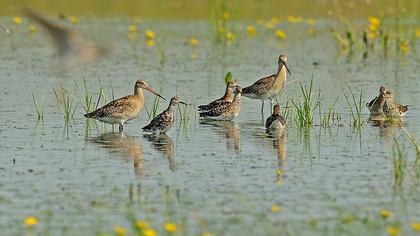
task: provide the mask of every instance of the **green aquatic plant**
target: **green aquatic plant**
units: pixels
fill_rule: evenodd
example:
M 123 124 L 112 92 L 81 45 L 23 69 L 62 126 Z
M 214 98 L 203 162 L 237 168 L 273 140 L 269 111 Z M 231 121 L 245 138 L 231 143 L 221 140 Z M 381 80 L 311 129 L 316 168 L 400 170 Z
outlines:
M 291 102 L 295 109 L 296 115 L 296 122 L 299 127 L 304 128 L 311 127 L 313 124 L 314 117 L 314 113 L 315 109 L 319 106 L 319 95 L 316 97 L 314 97 L 313 90 L 313 79 L 312 77 L 309 87 L 307 87 L 301 82 L 299 82 L 300 86 L 301 94 L 304 100 L 300 101 L 296 101 L 292 98 Z
M 318 107 L 319 111 L 319 115 L 320 125 L 323 127 L 330 127 L 334 124 L 339 123 L 341 120 L 341 116 L 334 108 L 336 105 L 338 101 L 339 97 L 339 95 L 338 95 L 334 102 L 329 106 L 328 107 L 326 112 L 324 113 L 322 112 L 322 108 L 320 104 Z
M 35 96 L 33 92 L 32 93 L 32 97 L 35 108 L 36 109 L 37 117 L 38 120 L 43 120 L 44 116 L 44 96 L 42 96 L 42 103 L 40 104 L 39 105 L 38 101 Z
M 89 92 L 87 88 L 87 82 L 83 74 L 82 73 L 83 88 L 80 87 L 77 83 L 77 81 L 74 81 L 75 86 L 79 93 L 83 99 L 83 101 L 82 105 L 86 113 L 92 112 L 94 110 L 93 95 L 95 94 L 89 94 Z
M 348 95 L 343 89 L 343 93 L 348 105 L 349 111 L 350 109 L 351 119 L 351 123 L 354 128 L 361 128 L 364 124 L 364 120 L 362 114 L 363 104 L 362 99 L 363 93 L 364 92 L 360 91 L 360 95 L 357 97 L 358 96 L 353 93 L 353 91 L 349 85 L 347 83 L 347 88 L 350 95 Z
M 401 186 L 405 177 L 406 171 L 408 164 L 407 158 L 405 154 L 403 152 L 399 144 L 395 138 L 394 137 L 393 153 L 393 157 L 394 175 L 394 180 L 397 185 L 397 186 Z
M 65 87 L 61 85 L 59 90 L 57 91 L 53 86 L 53 89 L 58 106 L 63 115 L 64 120 L 67 124 L 71 118 L 73 118 L 75 111 L 77 107 L 77 104 L 75 105 L 72 97 L 70 93 Z
M 234 80 L 233 77 L 232 73 L 230 72 L 228 72 L 225 76 L 225 80 L 224 78 L 225 84 L 228 84 L 229 82 Z

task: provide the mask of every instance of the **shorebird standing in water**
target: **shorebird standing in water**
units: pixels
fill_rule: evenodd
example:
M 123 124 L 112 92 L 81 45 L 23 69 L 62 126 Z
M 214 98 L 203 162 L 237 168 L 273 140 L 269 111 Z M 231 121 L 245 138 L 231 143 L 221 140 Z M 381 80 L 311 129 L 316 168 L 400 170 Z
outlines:
M 205 111 L 203 111 L 199 112 L 200 117 L 205 119 L 212 120 L 231 120 L 235 118 L 239 113 L 240 112 L 241 98 L 242 88 L 238 86 L 236 86 L 236 87 L 233 93 L 234 93 L 234 97 L 232 101 L 231 102 L 225 101 L 222 102 L 217 104 Z
M 30 9 L 26 8 L 23 11 L 26 16 L 40 25 L 46 30 L 52 39 L 57 49 L 58 59 L 58 64 L 60 67 L 60 69 L 68 69 L 77 65 L 88 63 L 92 62 L 96 60 L 101 56 L 108 52 L 106 48 L 97 46 L 92 43 L 83 40 L 79 37 L 77 33 L 67 28 L 57 25 L 53 23 L 34 11 Z
M 394 94 L 390 91 L 386 91 L 384 96 L 385 98 L 385 102 L 383 108 L 383 113 L 388 116 L 391 117 L 401 117 L 405 116 L 405 115 L 408 110 L 408 105 L 402 105 L 394 101 Z
M 268 132 L 278 130 L 284 128 L 286 124 L 286 120 L 280 115 L 280 107 L 277 103 L 274 107 L 274 109 L 273 114 L 269 117 L 267 118 L 265 126 L 267 131 Z
M 237 85 L 235 81 L 229 81 L 226 86 L 226 90 L 224 96 L 218 99 L 213 101 L 206 105 L 199 105 L 198 108 L 199 112 L 201 111 L 205 111 L 209 110 L 214 107 L 224 102 L 232 102 L 233 98 L 234 100 L 234 95 L 233 91 L 236 89 L 236 85 Z
M 280 93 L 284 87 L 286 83 L 286 74 L 288 73 L 291 75 L 290 71 L 287 66 L 286 61 L 287 63 L 287 57 L 284 55 L 280 55 L 278 61 L 278 71 L 274 74 L 260 79 L 251 85 L 243 89 L 243 96 L 248 97 L 254 99 L 260 99 L 262 102 L 261 112 L 263 115 L 264 105 L 264 100 L 269 99 L 272 108 L 272 99 L 276 97 Z
M 109 124 L 119 124 L 119 131 L 122 132 L 124 123 L 137 117 L 140 111 L 144 105 L 144 98 L 143 89 L 145 89 L 165 100 L 167 100 L 148 86 L 148 85 L 145 81 L 141 80 L 137 80 L 134 89 L 134 95 L 129 95 L 115 100 L 110 102 L 104 106 L 92 112 L 88 113 L 83 116 L 90 118 L 96 119 Z
M 366 103 L 366 105 L 369 110 L 371 115 L 379 115 L 383 114 L 383 109 L 385 101 L 385 87 L 383 86 L 381 86 L 379 90 L 379 92 L 378 96 L 377 96 L 368 103 Z
M 182 102 L 178 96 L 175 96 L 171 98 L 168 108 L 154 118 L 152 120 L 148 125 L 142 128 L 144 132 L 149 132 L 157 134 L 164 133 L 169 130 L 172 126 L 174 122 L 174 113 L 176 105 L 179 103 L 186 105 L 188 105 L 186 103 Z

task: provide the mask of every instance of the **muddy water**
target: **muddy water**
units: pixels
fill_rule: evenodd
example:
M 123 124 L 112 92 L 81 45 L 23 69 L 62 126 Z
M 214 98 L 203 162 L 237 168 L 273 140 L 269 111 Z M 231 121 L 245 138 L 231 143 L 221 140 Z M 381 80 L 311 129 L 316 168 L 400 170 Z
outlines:
M 0 73 L 1 85 L 0 108 L 1 117 L 0 136 L 0 230 L 6 235 L 21 235 L 24 231 L 23 218 L 28 215 L 38 216 L 40 223 L 35 230 L 41 234 L 61 235 L 92 234 L 111 231 L 114 225 L 130 226 L 130 216 L 150 221 L 151 225 L 159 229 L 164 221 L 170 220 L 185 225 L 183 233 L 194 235 L 209 231 L 217 234 L 235 235 L 242 233 L 265 234 L 288 231 L 299 235 L 312 232 L 333 234 L 341 212 L 349 212 L 357 215 L 376 214 L 381 209 L 392 209 L 403 228 L 409 227 L 407 222 L 420 220 L 418 189 L 405 187 L 401 190 L 394 188 L 392 153 L 393 138 L 398 140 L 412 163 L 414 155 L 413 149 L 402 130 L 396 127 L 381 128 L 367 124 L 358 132 L 351 128 L 349 110 L 341 90 L 346 88 L 346 81 L 358 94 L 362 89 L 364 103 L 375 96 L 380 85 L 385 85 L 393 90 L 401 102 L 412 105 L 406 119 L 407 129 L 420 138 L 419 113 L 416 103 L 420 88 L 417 77 L 418 59 L 414 54 L 402 59 L 385 59 L 378 54 L 363 60 L 361 52 L 352 57 L 340 56 L 327 24 L 321 23 L 315 36 L 307 36 L 304 29 L 290 29 L 289 40 L 280 43 L 268 34 L 260 33 L 254 40 L 241 37 L 239 43 L 224 47 L 214 47 L 208 39 L 208 25 L 203 22 L 142 22 L 141 29 L 153 29 L 157 35 L 156 46 L 150 48 L 144 45 L 143 33 L 139 34 L 139 43 L 132 47 L 126 37 L 127 21 L 115 19 L 84 22 L 76 28 L 88 38 L 112 45 L 113 54 L 96 63 L 69 73 L 58 73 L 51 67 L 53 50 L 41 32 L 30 34 L 22 27 L 9 37 L 0 34 Z M 73 79 L 81 86 L 83 73 L 91 93 L 98 93 L 99 77 L 109 100 L 111 96 L 111 82 L 115 98 L 131 93 L 134 81 L 141 77 L 168 98 L 176 94 L 194 105 L 205 103 L 221 95 L 224 89 L 223 75 L 230 70 L 240 85 L 247 86 L 257 78 L 274 72 L 279 53 L 287 54 L 292 75 L 284 95 L 279 98 L 282 105 L 286 99 L 301 98 L 297 80 L 309 82 L 313 74 L 315 89 L 320 88 L 323 107 L 328 107 L 340 95 L 335 108 L 342 116 L 341 124 L 326 128 L 316 126 L 306 131 L 298 128 L 291 118 L 284 133 L 274 137 L 267 136 L 261 122 L 260 101 L 243 98 L 241 114 L 232 122 L 200 122 L 193 111 L 185 126 L 178 115 L 174 127 L 165 135 L 157 137 L 143 136 L 139 129 L 148 122 L 146 110 L 127 125 L 123 135 L 113 132 L 111 127 L 92 122 L 89 126 L 83 116 L 82 99 L 74 85 Z M 77 106 L 73 120 L 66 126 L 56 103 L 52 87 L 65 86 L 70 91 Z M 45 121 L 37 122 L 31 91 L 40 99 L 45 96 Z M 190 37 L 197 37 L 201 44 L 193 49 L 186 43 Z M 272 204 L 281 205 L 283 212 L 274 214 L 270 212 Z M 150 108 L 154 97 L 146 92 L 146 105 Z M 165 53 L 164 66 L 160 65 L 159 50 Z M 311 229 L 310 219 L 317 219 L 320 225 Z M 159 111 L 167 106 L 166 102 L 160 102 Z

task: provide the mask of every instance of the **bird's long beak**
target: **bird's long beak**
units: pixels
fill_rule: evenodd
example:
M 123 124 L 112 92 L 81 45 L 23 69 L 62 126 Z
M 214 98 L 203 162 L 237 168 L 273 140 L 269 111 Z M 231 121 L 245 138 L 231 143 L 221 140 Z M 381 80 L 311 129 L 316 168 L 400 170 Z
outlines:
M 284 65 L 285 66 L 287 71 L 289 74 L 290 76 L 291 74 L 291 73 L 285 61 L 281 60 Z
M 164 100 L 166 100 L 166 98 L 165 98 L 153 90 L 152 88 L 148 87 L 144 89 L 146 89 L 147 90 L 159 97 L 163 99 Z
M 179 103 L 186 105 L 190 105 L 186 103 L 181 101 Z

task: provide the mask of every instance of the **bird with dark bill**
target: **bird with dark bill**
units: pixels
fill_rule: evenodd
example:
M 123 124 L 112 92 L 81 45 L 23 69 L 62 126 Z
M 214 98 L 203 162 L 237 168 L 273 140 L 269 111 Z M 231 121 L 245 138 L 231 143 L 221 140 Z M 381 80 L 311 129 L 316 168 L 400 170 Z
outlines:
M 239 114 L 240 110 L 241 102 L 241 98 L 242 88 L 238 86 L 236 86 L 236 87 L 233 93 L 234 93 L 234 97 L 232 101 L 231 102 L 227 101 L 224 101 L 213 106 L 209 109 L 205 111 L 199 111 L 199 116 L 204 119 L 211 120 L 231 120 L 235 118 Z
M 198 108 L 199 111 L 205 111 L 209 110 L 214 107 L 224 102 L 232 102 L 232 101 L 234 98 L 234 94 L 233 92 L 236 88 L 236 82 L 232 80 L 227 83 L 225 93 L 222 97 L 213 101 L 206 105 L 199 105 Z
M 269 132 L 282 129 L 284 128 L 286 124 L 286 120 L 280 115 L 280 105 L 277 104 L 274 106 L 273 113 L 270 117 L 267 118 L 265 125 L 267 133 L 268 132 Z

